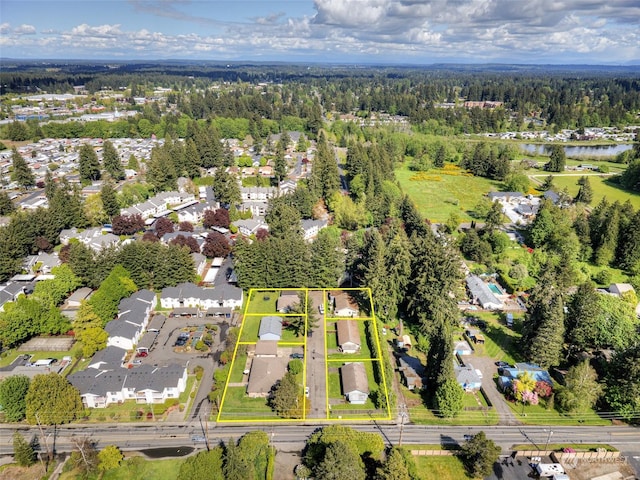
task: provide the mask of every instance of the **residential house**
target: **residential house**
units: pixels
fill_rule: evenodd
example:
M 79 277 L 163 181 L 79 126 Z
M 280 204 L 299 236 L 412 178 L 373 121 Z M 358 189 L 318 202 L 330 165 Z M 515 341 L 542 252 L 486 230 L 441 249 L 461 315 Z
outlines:
M 456 365 L 454 368 L 454 372 L 458 383 L 465 391 L 469 391 L 476 390 L 480 389 L 482 385 L 482 378 L 478 373 L 479 371 L 473 368 L 473 366 L 469 364 L 461 366 Z
M 369 387 L 367 375 L 364 363 L 360 362 L 352 362 L 344 365 L 340 368 L 340 372 L 342 381 L 343 392 L 348 402 L 357 405 L 362 405 L 366 403 L 369 395 Z
M 318 235 L 320 230 L 328 226 L 327 220 L 317 220 L 307 219 L 305 220 L 301 220 L 301 226 L 303 233 L 304 240 L 309 242 L 315 239 Z
M 80 308 L 82 301 L 87 300 L 93 291 L 90 287 L 83 287 L 78 289 L 69 296 L 67 300 L 67 306 L 71 308 Z
M 238 229 L 241 234 L 245 236 L 249 236 L 254 235 L 261 229 L 268 230 L 268 226 L 262 217 L 257 218 L 236 220 L 233 223 Z
M 202 222 L 204 218 L 205 212 L 209 210 L 216 210 L 216 206 L 212 204 L 208 203 L 196 203 L 184 208 L 177 211 L 178 220 L 181 222 L 187 221 L 194 224 Z
M 261 319 L 258 336 L 260 340 L 271 340 L 280 341 L 282 334 L 282 324 L 283 320 L 282 317 L 276 316 L 266 316 Z
M 186 388 L 187 370 L 185 366 L 173 364 L 166 367 L 156 367 L 149 365 L 143 365 L 134 369 L 119 368 L 112 365 L 110 369 L 97 369 L 91 368 L 71 374 L 67 378 L 80 392 L 83 403 L 86 408 L 104 408 L 111 404 L 123 402 L 127 400 L 134 400 L 138 403 L 145 404 L 161 403 L 173 398 L 177 399 Z
M 334 307 L 334 317 L 355 317 L 359 315 L 358 305 L 355 303 L 350 295 L 345 292 L 341 292 L 333 293 L 330 294 L 333 301 Z
M 148 323 L 150 314 L 155 304 L 155 294 L 148 290 L 143 289 L 135 293 L 130 297 L 121 301 L 119 307 L 119 313 L 117 318 L 107 323 L 105 330 L 109 335 L 107 345 L 115 346 L 127 350 L 132 350 L 139 341 Z
M 360 351 L 361 347 L 361 341 L 358 321 L 350 320 L 338 320 L 336 323 L 338 345 L 342 353 L 352 354 Z
M 497 298 L 486 283 L 476 275 L 470 275 L 466 277 L 467 287 L 472 303 L 479 305 L 484 309 L 495 310 L 503 308 L 504 304 Z
M 286 371 L 286 361 L 279 358 L 254 358 L 252 362 L 247 388 L 247 395 L 252 398 L 264 397 L 268 396 L 272 388 L 284 375 Z
M 16 282 L 12 281 L 0 285 L 0 311 L 4 311 L 4 306 L 6 303 L 16 301 L 19 296 L 25 294 L 28 288 L 23 282 Z
M 510 390 L 513 380 L 518 378 L 519 375 L 526 373 L 537 382 L 538 381 L 542 381 L 546 382 L 550 385 L 554 384 L 547 370 L 544 369 L 536 364 L 521 362 L 523 363 L 517 363 L 512 367 L 503 368 L 499 371 L 500 375 L 498 378 L 498 386 L 504 391 Z
M 281 291 L 276 303 L 276 310 L 281 313 L 290 313 L 292 307 L 299 305 L 300 301 L 298 295 L 298 291 L 293 290 L 291 291 Z
M 242 307 L 243 293 L 241 289 L 235 286 L 225 282 L 216 285 L 212 288 L 205 288 L 199 287 L 192 283 L 188 282 L 179 284 L 175 287 L 167 287 L 162 290 L 160 297 L 160 301 L 162 308 L 171 309 L 186 307 L 207 309 L 212 308 L 228 308 L 232 309 Z
M 398 370 L 400 373 L 402 381 L 409 390 L 421 390 L 424 386 L 424 368 L 419 359 L 405 355 L 405 356 L 398 357 Z

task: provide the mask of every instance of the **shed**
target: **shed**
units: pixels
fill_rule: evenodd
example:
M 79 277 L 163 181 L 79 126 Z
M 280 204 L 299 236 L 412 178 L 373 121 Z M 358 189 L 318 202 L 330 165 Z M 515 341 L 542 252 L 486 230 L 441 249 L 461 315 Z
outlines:
M 462 356 L 466 355 L 470 355 L 474 352 L 470 346 L 466 341 L 462 340 L 463 341 L 459 341 L 455 342 L 454 347 L 454 354 Z
M 77 290 L 68 298 L 67 302 L 67 306 L 76 308 L 80 307 L 82 301 L 88 299 L 92 292 L 92 289 L 88 287 L 84 287 Z

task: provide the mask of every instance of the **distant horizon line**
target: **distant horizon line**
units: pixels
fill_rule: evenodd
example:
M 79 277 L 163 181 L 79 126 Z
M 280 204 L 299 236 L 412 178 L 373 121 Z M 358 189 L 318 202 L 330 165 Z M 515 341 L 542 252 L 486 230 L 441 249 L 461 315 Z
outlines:
M 487 62 L 481 63 L 477 62 L 449 61 L 426 63 L 371 61 L 348 61 L 306 60 L 302 61 L 280 60 L 266 60 L 238 59 L 234 60 L 216 59 L 193 59 L 163 58 L 145 59 L 99 58 L 92 59 L 86 58 L 32 58 L 4 57 L 0 56 L 0 63 L 10 62 L 31 63 L 67 63 L 71 62 L 92 63 L 110 63 L 125 64 L 148 63 L 166 63 L 234 65 L 248 64 L 253 65 L 296 65 L 372 67 L 420 67 L 461 66 L 480 67 L 487 66 L 534 67 L 546 67 L 559 68 L 563 67 L 578 68 L 640 68 L 640 59 L 622 63 L 528 63 L 506 62 Z

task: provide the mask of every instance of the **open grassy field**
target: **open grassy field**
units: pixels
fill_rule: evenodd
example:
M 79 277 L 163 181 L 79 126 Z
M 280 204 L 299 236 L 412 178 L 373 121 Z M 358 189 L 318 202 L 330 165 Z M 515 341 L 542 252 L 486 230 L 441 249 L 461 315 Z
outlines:
M 597 205 L 604 196 L 608 201 L 613 202 L 617 200 L 622 203 L 630 200 L 635 209 L 640 209 L 640 195 L 630 192 L 619 187 L 607 180 L 607 177 L 602 177 L 598 175 L 589 175 L 589 179 L 593 192 L 593 200 L 591 204 L 593 206 Z M 577 183 L 580 177 L 579 175 L 555 174 L 553 184 L 556 190 L 561 191 L 566 187 L 570 195 L 573 197 L 577 194 L 579 187 Z M 535 175 L 536 179 L 543 181 L 547 174 Z
M 107 472 L 102 476 L 102 480 L 141 480 L 153 478 L 157 480 L 173 480 L 178 478 L 180 468 L 185 459 L 153 460 L 139 460 L 135 457 L 125 461 L 119 468 Z
M 425 480 L 430 480 L 434 479 L 443 480 L 458 480 L 468 478 L 472 478 L 467 473 L 460 459 L 455 456 L 414 456 L 414 460 L 421 478 Z
M 394 171 L 404 192 L 412 198 L 421 214 L 432 222 L 445 222 L 451 213 L 456 213 L 464 221 L 471 221 L 469 213 L 480 201 L 483 195 L 491 191 L 499 191 L 502 186 L 499 182 L 480 177 L 447 175 L 439 173 L 438 168 L 425 173 L 422 180 L 411 180 L 418 172 L 410 171 L 405 164 Z

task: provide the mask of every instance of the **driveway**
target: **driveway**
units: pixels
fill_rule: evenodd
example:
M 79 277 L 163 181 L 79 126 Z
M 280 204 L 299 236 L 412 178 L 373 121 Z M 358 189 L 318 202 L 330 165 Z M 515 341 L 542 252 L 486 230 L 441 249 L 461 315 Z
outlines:
M 311 408 L 307 418 L 321 418 L 325 419 L 327 415 L 326 408 L 326 371 L 325 367 L 326 363 L 325 350 L 325 326 L 324 315 L 319 313 L 319 306 L 323 304 L 323 292 L 319 291 L 312 291 L 308 293 L 313 303 L 313 317 L 317 326 L 310 331 L 307 339 L 306 352 L 306 385 L 309 389 L 309 396 L 308 400 L 311 404 Z
M 474 355 L 464 356 L 463 359 L 466 363 L 472 364 L 474 368 L 480 370 L 483 376 L 482 381 L 482 385 L 487 396 L 497 412 L 499 419 L 499 425 L 517 425 L 521 424 L 505 400 L 503 394 L 499 391 L 495 382 L 493 376 L 497 374 L 497 369 L 492 358 L 484 356 L 478 357 Z

